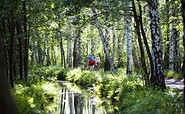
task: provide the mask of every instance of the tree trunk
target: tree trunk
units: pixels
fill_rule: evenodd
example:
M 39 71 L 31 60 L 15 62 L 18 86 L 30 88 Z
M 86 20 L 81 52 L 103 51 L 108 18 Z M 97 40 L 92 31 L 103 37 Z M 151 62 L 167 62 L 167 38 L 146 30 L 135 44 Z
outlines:
M 3 114 L 17 114 L 17 111 L 16 111 L 14 103 L 11 96 L 8 83 L 7 83 L 8 81 L 6 77 L 7 73 L 6 75 L 6 62 L 4 50 L 4 43 L 2 35 L 2 33 L 0 33 L 0 56 L 1 54 L 0 59 L 0 106 L 1 108 L 0 113 Z
M 138 51 L 139 53 L 138 46 L 136 39 L 133 39 L 132 43 L 133 41 L 133 47 L 132 51 L 133 61 L 134 68 L 140 69 L 141 67 L 139 59 L 139 55 Z M 136 35 L 133 37 L 138 37 Z
M 75 37 L 74 42 L 73 55 L 73 67 L 76 68 L 78 67 L 78 37 L 75 36 L 74 39 Z
M 149 82 L 149 73 L 148 73 L 146 64 L 145 59 L 145 55 L 142 41 L 141 36 L 139 24 L 139 21 L 136 10 L 134 0 L 132 0 L 133 5 L 132 3 L 133 8 L 132 6 L 133 9 L 134 17 L 136 24 L 136 32 L 138 36 L 138 41 L 140 50 L 141 58 L 140 56 L 142 67 L 143 69 L 145 74 L 144 75 L 145 82 L 148 84 Z
M 173 64 L 174 68 L 173 66 L 174 71 L 179 72 L 180 70 L 181 65 L 181 61 L 180 57 L 181 59 L 180 54 L 180 41 L 179 32 L 176 28 L 172 28 L 174 29 L 174 34 L 173 34 L 175 39 L 174 40 L 174 50 L 173 54 L 174 60 L 174 66 Z
M 105 42 L 108 52 L 107 50 L 109 56 L 110 54 L 110 42 L 109 44 L 110 40 L 110 28 L 107 26 L 109 26 L 109 22 L 107 20 L 109 19 L 106 19 L 105 23 L 106 23 L 105 27 L 106 25 L 105 30 L 105 36 L 104 34 L 105 38 Z M 110 71 L 111 67 L 109 62 L 107 56 L 105 57 L 104 70 L 106 71 Z M 113 64 L 114 64 L 114 63 L 113 62 Z
M 9 80 L 8 74 L 9 72 L 9 61 L 8 63 L 9 59 L 8 50 L 8 44 L 7 46 L 8 42 L 8 39 L 7 41 L 6 39 L 6 35 L 8 31 L 6 30 L 7 28 L 6 24 L 4 23 L 6 23 L 6 19 L 4 18 L 0 18 L 3 20 L 1 22 L 3 23 L 0 23 L 0 25 L 2 25 L 0 28 L 1 30 L 0 31 L 2 39 L 4 39 L 5 40 L 4 43 L 4 49 L 5 55 L 6 65 L 6 69 L 7 79 Z
M 68 42 L 68 68 L 72 68 L 72 41 L 69 37 Z
M 19 46 L 19 70 L 20 80 L 24 80 L 24 65 L 23 50 L 23 35 L 21 26 L 19 21 L 17 21 L 17 34 L 19 37 L 18 36 Z
M 183 42 L 184 52 L 183 61 L 182 70 L 184 77 L 184 85 L 185 83 L 185 0 L 181 0 L 182 5 L 182 9 L 183 21 Z M 184 87 L 183 91 L 184 90 L 183 94 L 185 95 L 185 85 Z M 184 101 L 185 103 L 185 98 Z
M 144 29 L 143 24 L 142 11 L 140 3 L 139 5 L 139 11 L 140 13 L 139 18 L 140 24 L 141 32 L 143 39 L 146 49 L 147 53 L 150 63 L 150 70 L 151 76 L 149 77 L 153 77 L 153 74 L 154 70 L 153 72 L 154 67 L 153 62 L 152 55 L 150 51 L 150 48 L 148 44 L 146 35 Z
M 9 66 L 10 80 L 11 87 L 14 88 L 14 67 L 13 69 L 14 65 L 14 45 L 15 39 L 14 41 L 15 35 L 15 29 L 14 18 L 14 14 L 12 10 L 11 13 L 11 22 L 9 22 L 10 26 L 9 25 L 10 35 L 10 48 L 9 55 L 10 59 L 9 62 Z
M 123 67 L 123 63 L 124 64 L 122 60 L 123 48 L 124 41 L 124 37 L 123 34 L 120 34 L 118 38 L 118 42 L 117 40 L 118 44 L 117 46 L 119 47 L 117 47 L 118 61 L 117 67 L 119 68 Z M 120 25 L 119 22 L 118 25 Z
M 173 70 L 174 66 L 173 67 L 174 63 L 174 49 L 175 45 L 174 47 L 174 41 L 176 37 L 176 35 L 174 35 L 175 31 L 175 29 L 172 29 L 171 33 L 171 37 L 169 43 L 169 57 L 168 55 L 169 59 L 169 70 Z
M 165 90 L 163 89 L 167 89 L 166 88 L 163 72 L 163 52 L 162 47 L 163 49 L 162 44 L 162 34 L 160 30 L 159 20 L 158 7 L 158 1 L 156 0 L 152 0 L 149 2 L 149 6 L 150 20 L 151 20 L 150 24 L 151 30 L 152 46 L 153 61 L 154 67 L 154 73 L 152 78 L 151 76 L 151 82 L 153 86 L 163 91 Z
M 23 19 L 24 19 L 23 25 L 24 29 L 24 76 L 26 83 L 28 80 L 28 53 L 29 39 L 27 35 L 27 12 L 26 5 L 27 5 L 26 1 L 23 1 L 23 11 L 24 15 Z
M 109 63 L 113 72 L 116 73 L 116 70 L 114 64 L 110 55 L 109 56 L 109 51 L 107 46 L 105 36 L 104 38 L 103 32 L 100 26 L 100 24 L 98 20 L 97 13 L 94 7 L 93 6 L 92 10 L 94 14 L 94 18 L 95 20 L 96 26 L 98 29 L 101 40 L 104 48 L 104 52 Z
M 47 46 L 47 50 L 46 55 L 47 59 L 46 60 L 46 64 L 47 66 L 51 65 L 51 61 L 50 52 L 50 46 Z M 48 40 L 47 39 L 47 44 L 49 44 Z
M 91 41 L 87 43 L 91 43 L 89 45 L 91 46 L 90 50 L 91 48 L 91 54 L 95 54 L 95 37 L 91 37 L 90 40 Z
M 80 64 L 80 66 L 83 65 L 83 61 L 82 48 L 81 43 L 82 45 L 81 40 L 81 28 L 79 23 L 77 28 L 78 32 L 77 30 L 78 43 L 77 41 L 78 47 L 78 68 Z
M 60 40 L 60 44 L 61 58 L 61 66 L 63 66 L 66 70 L 65 58 L 65 54 L 63 46 L 63 39 L 61 35 L 60 34 L 61 38 Z
M 115 27 L 115 23 L 113 23 L 112 32 L 113 37 L 112 38 L 113 42 L 112 40 L 112 46 L 113 44 L 112 49 L 112 57 L 113 63 L 115 63 L 115 59 L 116 45 L 116 34 Z
M 127 1 L 126 5 L 127 3 L 127 8 L 128 8 L 126 12 L 126 16 L 127 14 L 126 19 L 126 32 L 127 46 L 127 69 L 126 73 L 128 74 L 132 74 L 132 69 L 133 63 L 132 59 L 133 61 L 132 54 L 132 27 L 131 23 L 132 25 L 131 11 L 129 11 L 130 9 L 129 10 L 131 3 L 132 2 L 128 1 Z

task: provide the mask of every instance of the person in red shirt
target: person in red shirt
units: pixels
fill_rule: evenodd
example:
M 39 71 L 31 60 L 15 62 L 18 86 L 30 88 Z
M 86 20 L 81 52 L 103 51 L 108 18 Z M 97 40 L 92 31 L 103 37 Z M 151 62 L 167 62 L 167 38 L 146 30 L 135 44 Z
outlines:
M 93 59 L 89 59 L 89 63 L 88 64 L 90 67 L 90 71 L 92 71 L 94 67 L 95 61 L 94 60 L 94 56 Z

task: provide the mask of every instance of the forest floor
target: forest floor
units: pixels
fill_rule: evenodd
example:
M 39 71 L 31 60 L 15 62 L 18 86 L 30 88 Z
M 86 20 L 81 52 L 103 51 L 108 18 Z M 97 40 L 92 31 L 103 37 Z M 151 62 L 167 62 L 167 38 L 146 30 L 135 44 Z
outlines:
M 184 79 L 175 79 L 171 78 L 173 79 L 165 78 L 165 81 L 166 85 L 170 87 L 171 88 L 177 88 L 181 90 L 179 91 L 183 91 L 184 87 Z

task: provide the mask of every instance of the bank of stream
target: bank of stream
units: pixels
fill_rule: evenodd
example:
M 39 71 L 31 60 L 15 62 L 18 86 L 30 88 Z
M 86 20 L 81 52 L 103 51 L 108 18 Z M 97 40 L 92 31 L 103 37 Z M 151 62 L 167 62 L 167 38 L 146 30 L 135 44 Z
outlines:
M 88 89 L 83 89 L 83 90 L 79 88 L 75 84 L 64 81 L 60 81 L 58 82 L 61 86 L 61 91 L 59 100 L 61 100 L 60 109 L 59 107 L 58 114 L 111 114 L 111 112 L 108 113 L 102 105 L 101 107 L 101 100 L 97 98 L 93 92 L 92 91 L 93 88 L 89 87 Z

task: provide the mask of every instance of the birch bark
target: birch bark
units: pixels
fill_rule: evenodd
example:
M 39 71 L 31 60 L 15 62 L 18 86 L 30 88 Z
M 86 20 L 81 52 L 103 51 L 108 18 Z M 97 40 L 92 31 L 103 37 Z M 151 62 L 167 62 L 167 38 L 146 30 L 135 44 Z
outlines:
M 132 74 L 133 59 L 132 54 L 132 24 L 131 26 L 132 21 L 131 14 L 130 15 L 131 11 L 129 11 L 129 9 L 131 6 L 131 2 L 129 1 L 127 1 L 126 5 L 128 8 L 126 12 L 126 16 L 127 14 L 126 19 L 126 33 L 127 47 L 127 72 L 126 70 L 127 74 Z
M 123 45 L 125 41 L 124 36 L 123 34 L 119 34 L 118 38 L 117 39 L 118 45 L 117 46 L 119 47 L 117 47 L 118 61 L 117 67 L 119 68 L 123 67 L 123 63 L 122 59 L 123 49 L 124 51 Z M 118 27 L 119 29 L 119 25 L 120 25 L 118 22 Z
M 180 41 L 179 32 L 175 27 L 174 29 L 174 35 L 173 33 L 174 37 L 174 49 L 173 54 L 174 60 L 173 58 L 174 62 L 174 66 L 173 64 L 174 68 L 173 66 L 174 71 L 178 72 L 180 69 L 181 64 L 180 66 L 181 62 L 180 57 Z
M 152 52 L 154 68 L 154 73 L 152 78 L 151 76 L 151 82 L 154 87 L 156 87 L 161 90 L 164 90 L 166 87 L 164 79 L 163 70 L 163 55 L 162 38 L 160 29 L 159 20 L 158 7 L 157 3 L 158 5 L 158 0 L 150 0 L 149 5 L 150 21 L 151 36 L 152 40 Z
M 92 7 L 92 10 L 94 14 L 94 21 L 95 19 L 96 26 L 98 29 L 101 40 L 104 48 L 104 52 L 111 67 L 113 72 L 116 73 L 116 70 L 114 64 L 110 55 L 109 52 L 106 42 L 105 35 L 104 37 L 103 32 L 100 26 L 100 22 L 98 20 L 97 13 L 94 7 Z
M 72 68 L 72 39 L 69 38 L 68 41 L 68 59 L 67 62 L 68 60 L 67 64 L 68 62 L 68 68 Z
M 105 38 L 105 44 L 107 48 L 108 52 L 107 50 L 109 56 L 110 54 L 110 33 L 109 22 L 107 20 L 109 19 L 106 19 L 105 24 L 106 22 L 105 31 L 105 36 L 104 34 Z M 110 71 L 110 63 L 108 62 L 108 58 L 106 54 L 104 69 L 106 71 Z M 108 11 L 107 10 L 107 12 L 108 12 Z
M 172 29 L 171 33 L 171 37 L 169 43 L 169 70 L 173 70 L 173 66 L 174 64 L 173 65 L 174 56 L 173 51 L 174 53 L 174 46 L 175 48 L 174 43 L 175 37 L 174 32 L 175 34 L 175 29 Z
M 112 32 L 113 37 L 112 38 L 113 42 L 112 40 L 113 47 L 112 45 L 112 57 L 113 63 L 115 63 L 115 59 L 116 45 L 116 34 L 115 27 L 115 23 L 113 23 Z

